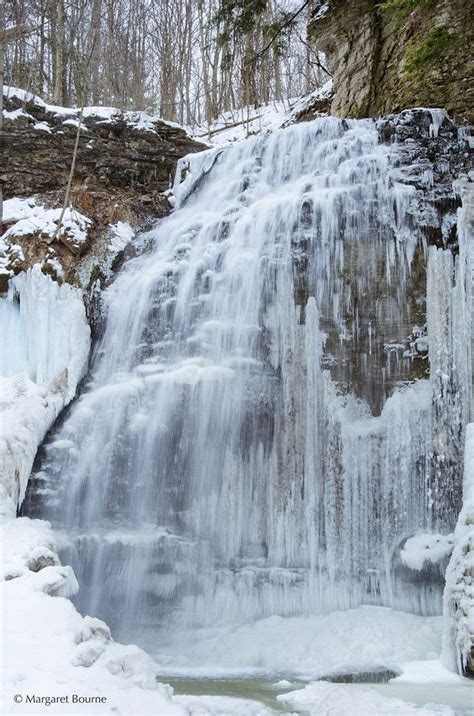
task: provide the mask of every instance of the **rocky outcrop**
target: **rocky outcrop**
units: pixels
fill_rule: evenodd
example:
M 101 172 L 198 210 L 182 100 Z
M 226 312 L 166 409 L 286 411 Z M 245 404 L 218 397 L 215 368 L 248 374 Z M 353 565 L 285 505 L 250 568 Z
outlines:
M 6 279 L 38 263 L 56 279 L 85 287 L 99 276 L 101 264 L 107 264 L 107 246 L 115 239 L 110 227 L 126 221 L 135 230 L 143 229 L 154 220 L 169 213 L 171 206 L 165 193 L 172 181 L 177 161 L 186 154 L 202 150 L 205 146 L 189 137 L 183 128 L 140 112 L 124 112 L 111 108 L 86 108 L 82 117 L 77 109 L 70 109 L 48 105 L 39 98 L 14 88 L 8 88 L 4 101 L 3 147 L 5 160 L 1 177 L 4 199 L 15 197 L 34 197 L 34 204 L 55 209 L 58 216 L 64 199 L 79 121 L 81 122 L 78 150 L 70 199 L 76 217 L 85 218 L 85 239 L 76 242 L 67 227 L 54 237 L 38 224 L 37 231 L 32 220 L 32 229 L 14 236 L 14 250 L 4 249 L 9 253 L 4 262 L 8 269 L 1 275 Z M 114 253 L 105 272 L 116 267 L 121 257 Z M 7 215 L 4 219 L 4 230 L 12 227 Z M 4 279 L 0 287 L 4 291 L 7 285 Z M 54 266 L 62 267 L 59 275 Z M 53 225 L 58 218 L 52 214 Z M 12 236 L 6 243 L 12 245 Z
M 380 241 L 363 237 L 345 245 L 340 277 L 341 295 L 353 297 L 353 303 L 341 301 L 344 325 L 355 325 L 351 341 L 341 341 L 340 328 L 334 317 L 331 290 L 323 292 L 320 308 L 322 325 L 327 337 L 323 358 L 334 380 L 369 404 L 374 415 L 379 415 L 386 400 L 398 384 L 427 377 L 426 295 L 427 291 L 427 245 L 449 250 L 455 255 L 458 251 L 457 212 L 462 200 L 453 187 L 455 180 L 468 174 L 470 165 L 467 140 L 445 113 L 433 113 L 428 110 L 408 110 L 399 114 L 389 115 L 376 121 L 381 141 L 393 147 L 391 176 L 401 189 L 413 191 L 409 220 L 414 235 L 421 237 L 414 248 L 409 271 L 401 261 L 390 276 L 386 274 L 387 246 L 397 240 L 391 235 Z M 298 284 L 302 306 L 306 302 L 311 279 L 301 269 Z M 360 278 L 368 273 L 368 267 L 374 268 L 373 280 L 362 284 Z M 369 218 L 371 230 L 376 236 L 377 215 Z M 399 300 L 402 285 L 405 299 Z
M 415 106 L 446 108 L 459 121 L 474 122 L 474 58 L 468 49 L 474 42 L 474 31 L 470 16 L 473 9 L 469 0 L 398 0 L 330 0 L 317 2 L 309 28 L 310 36 L 315 47 L 325 54 L 329 70 L 333 76 L 335 92 L 331 105 L 331 113 L 337 116 L 354 117 L 377 116 Z
M 188 136 L 183 128 L 140 113 L 124 112 L 96 107 L 96 114 L 91 113 L 94 108 L 88 108 L 81 120 L 78 154 L 75 167 L 74 186 L 78 190 L 116 193 L 119 189 L 127 196 L 139 197 L 147 212 L 157 204 L 163 204 L 161 193 L 167 189 L 172 180 L 178 159 L 186 154 L 202 150 L 205 146 Z M 4 145 L 6 153 L 6 164 L 2 174 L 5 198 L 58 191 L 66 186 L 77 130 L 79 111 L 45 105 L 34 97 L 28 101 L 15 95 L 3 97 L 6 114 L 4 121 Z

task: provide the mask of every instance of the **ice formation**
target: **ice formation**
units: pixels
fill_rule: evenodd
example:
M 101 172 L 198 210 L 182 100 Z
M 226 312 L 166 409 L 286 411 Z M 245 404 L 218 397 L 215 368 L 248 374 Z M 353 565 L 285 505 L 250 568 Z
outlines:
M 295 708 L 302 709 L 313 716 L 341 716 L 341 714 L 356 714 L 362 716 L 454 716 L 454 711 L 448 706 L 427 704 L 421 708 L 396 698 L 390 698 L 376 693 L 373 689 L 363 688 L 349 688 L 340 685 L 320 682 L 311 684 L 302 689 L 278 696 L 278 700 Z
M 64 530 L 70 559 L 82 586 L 76 602 L 84 610 L 104 617 L 129 638 L 141 640 L 158 629 L 238 623 L 279 614 L 284 617 L 312 615 L 371 603 L 428 615 L 441 612 L 441 583 L 416 580 L 399 555 L 405 540 L 417 534 L 451 534 L 462 498 L 455 476 L 462 459 L 463 431 L 469 412 L 469 313 L 466 307 L 465 255 L 427 246 L 416 222 L 417 196 L 415 187 L 397 180 L 396 146 L 381 145 L 374 122 L 323 118 L 257 139 L 187 157 L 177 168 L 176 211 L 151 232 L 154 250 L 129 262 L 107 293 L 108 317 L 105 333 L 96 350 L 89 384 L 48 446 L 31 493 L 38 511 Z M 428 305 L 427 333 L 419 326 L 420 302 Z M 429 280 L 414 292 L 416 276 L 424 274 L 426 260 Z M 110 541 L 102 536 L 110 530 L 124 538 Z M 423 336 L 418 351 L 403 349 Z M 418 357 L 428 345 L 428 361 Z M 413 380 L 414 364 L 422 369 Z
M 66 284 L 60 286 L 42 272 L 38 264 L 31 269 L 11 279 L 7 296 L 0 300 L 0 323 L 4 336 L 8 337 L 6 348 L 0 355 L 1 416 L 0 425 L 0 483 L 2 510 L 11 511 L 22 502 L 37 449 L 47 431 L 63 408 L 74 397 L 78 383 L 87 369 L 90 344 L 90 331 L 86 318 L 81 291 Z

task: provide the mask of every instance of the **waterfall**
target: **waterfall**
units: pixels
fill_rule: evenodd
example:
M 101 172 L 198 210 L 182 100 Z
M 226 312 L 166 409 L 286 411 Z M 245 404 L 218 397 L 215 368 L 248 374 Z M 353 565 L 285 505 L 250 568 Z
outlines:
M 139 641 L 157 630 L 243 622 L 275 614 L 286 616 L 316 614 L 370 603 L 428 615 L 441 612 L 442 580 L 434 567 L 422 578 L 405 567 L 399 555 L 405 539 L 419 532 L 450 533 L 460 508 L 459 464 L 468 399 L 459 388 L 469 372 L 469 355 L 461 335 L 463 296 L 462 257 L 428 246 L 417 221 L 418 189 L 400 178 L 396 145 L 381 144 L 375 122 L 322 118 L 218 150 L 211 150 L 180 160 L 175 184 L 176 210 L 143 238 L 147 250 L 128 262 L 104 295 L 108 317 L 85 388 L 45 447 L 30 490 L 36 511 L 58 529 L 81 586 L 77 602 L 82 611 L 104 617 L 122 636 Z

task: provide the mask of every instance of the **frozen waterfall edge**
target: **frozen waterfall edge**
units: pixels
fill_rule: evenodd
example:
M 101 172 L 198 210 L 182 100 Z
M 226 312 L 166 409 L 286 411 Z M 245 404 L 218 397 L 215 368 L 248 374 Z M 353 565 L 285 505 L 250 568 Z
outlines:
M 444 626 L 442 661 L 446 667 L 461 674 L 474 678 L 474 485 L 474 423 L 469 423 L 466 428 L 464 458 L 463 505 L 455 531 L 455 545 L 446 573 L 446 582 L 443 604 Z M 472 321 L 474 305 L 473 283 L 474 273 L 474 187 L 472 183 L 460 182 L 458 189 L 461 194 L 463 205 L 459 211 L 458 232 L 460 239 L 460 256 L 464 258 L 466 269 L 466 282 L 467 296 L 466 300 L 467 322 L 465 329 L 471 337 L 471 351 L 473 337 L 469 317 Z

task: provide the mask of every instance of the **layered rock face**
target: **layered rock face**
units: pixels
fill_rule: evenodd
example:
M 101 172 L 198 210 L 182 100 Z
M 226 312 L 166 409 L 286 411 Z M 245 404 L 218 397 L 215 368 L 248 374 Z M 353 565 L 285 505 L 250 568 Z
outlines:
M 60 262 L 68 283 L 85 285 L 80 275 L 86 263 L 91 264 L 85 272 L 96 278 L 94 267 L 104 259 L 101 243 L 106 242 L 109 225 L 127 221 L 135 229 L 143 229 L 153 220 L 168 214 L 172 207 L 163 193 L 170 187 L 178 158 L 206 147 L 191 139 L 181 127 L 149 116 L 143 112 L 124 112 L 111 108 L 86 108 L 81 119 L 79 110 L 46 105 L 40 98 L 14 88 L 8 88 L 4 101 L 3 147 L 5 160 L 1 178 L 4 199 L 15 197 L 35 197 L 35 202 L 53 208 L 62 206 L 73 154 L 79 120 L 81 127 L 71 193 L 71 206 L 88 219 L 86 240 L 77 243 L 66 229 L 53 241 L 43 231 L 34 231 L 15 238 L 15 243 L 21 247 L 23 258 L 19 259 L 18 252 L 7 261 L 9 270 L 16 274 L 39 262 L 52 257 Z M 8 216 L 4 216 L 4 230 L 9 228 Z
M 168 188 L 173 178 L 177 161 L 181 156 L 204 149 L 203 145 L 191 139 L 181 127 L 150 117 L 144 120 L 143 113 L 123 112 L 106 108 L 96 108 L 97 114 L 90 113 L 95 108 L 88 108 L 81 120 L 82 125 L 75 168 L 74 187 L 85 190 L 106 190 L 113 194 L 119 189 L 132 195 L 140 195 L 142 204 L 162 203 L 160 193 Z M 5 198 L 55 191 L 66 187 L 77 129 L 79 111 L 45 105 L 35 98 L 25 101 L 20 96 L 7 96 L 3 98 L 7 114 L 3 130 L 6 161 L 3 177 Z M 13 116 L 16 110 L 24 110 L 21 115 Z
M 474 45 L 473 23 L 468 20 L 473 9 L 469 0 L 391 0 L 381 3 L 376 0 L 329 0 L 329 2 L 317 2 L 309 29 L 315 48 L 325 53 L 329 70 L 334 77 L 335 93 L 331 105 L 331 113 L 338 116 L 355 117 L 377 116 L 415 106 L 443 107 L 455 116 L 457 120 L 472 122 L 474 118 L 474 59 L 468 48 Z

